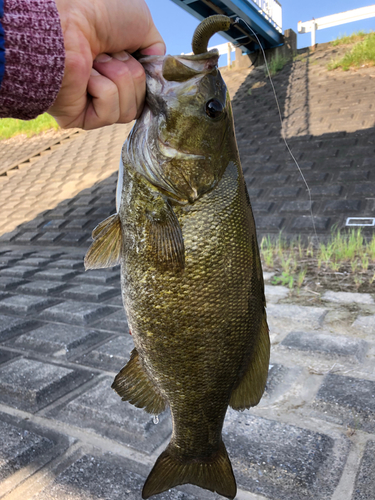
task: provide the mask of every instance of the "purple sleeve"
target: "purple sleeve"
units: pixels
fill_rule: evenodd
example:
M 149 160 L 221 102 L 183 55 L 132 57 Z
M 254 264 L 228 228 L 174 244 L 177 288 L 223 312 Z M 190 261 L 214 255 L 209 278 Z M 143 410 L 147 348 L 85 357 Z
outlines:
M 54 0 L 4 0 L 4 14 L 1 21 L 5 32 L 5 71 L 0 90 L 0 117 L 10 117 L 24 119 L 31 119 L 48 110 L 54 101 L 60 88 L 64 72 L 65 53 L 63 36 L 58 12 Z

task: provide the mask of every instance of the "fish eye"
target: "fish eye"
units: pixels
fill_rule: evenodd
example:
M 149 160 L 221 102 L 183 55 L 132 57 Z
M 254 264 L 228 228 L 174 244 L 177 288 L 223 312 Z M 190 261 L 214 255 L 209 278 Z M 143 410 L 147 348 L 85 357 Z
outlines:
M 211 118 L 216 118 L 220 116 L 224 110 L 224 108 L 221 102 L 216 99 L 210 99 L 206 104 L 206 114 Z

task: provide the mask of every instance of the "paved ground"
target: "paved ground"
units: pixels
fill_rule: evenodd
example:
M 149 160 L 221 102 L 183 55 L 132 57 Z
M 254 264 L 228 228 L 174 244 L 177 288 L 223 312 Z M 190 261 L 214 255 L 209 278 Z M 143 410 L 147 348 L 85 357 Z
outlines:
M 27 499 L 50 500 L 139 499 L 142 484 L 158 454 L 166 446 L 171 427 L 168 413 L 159 416 L 157 425 L 152 417 L 120 400 L 110 388 L 114 376 L 127 361 L 132 344 L 121 302 L 118 268 L 84 272 L 82 261 L 94 225 L 114 211 L 116 173 L 120 148 L 130 126 L 118 126 L 80 134 L 0 179 L 0 470 L 0 497 L 9 500 Z M 295 305 L 284 288 L 267 285 L 268 312 L 272 344 L 272 356 L 266 394 L 257 408 L 240 413 L 228 411 L 223 433 L 239 486 L 238 500 L 373 500 L 375 496 L 375 342 L 375 294 L 354 294 L 326 292 Z M 333 221 L 343 221 L 342 212 L 326 212 L 330 202 L 359 199 L 359 215 L 371 215 L 372 180 L 373 132 L 371 70 L 343 76 L 326 74 L 320 60 L 331 56 L 318 50 L 313 56 L 296 61 L 275 79 L 286 121 L 286 132 L 312 187 L 326 189 L 314 198 L 314 214 L 331 219 L 317 229 L 323 238 Z M 225 73 L 233 99 L 240 149 L 260 231 L 276 231 L 278 216 L 283 219 L 279 226 L 296 233 L 296 219 L 303 216 L 303 187 L 280 142 L 280 130 L 268 86 L 252 87 L 258 81 L 263 82 L 263 73 L 246 71 Z M 188 485 L 156 497 L 165 500 L 194 500 L 215 497 Z M 339 108 L 345 86 L 355 84 L 361 91 L 347 93 L 351 106 L 364 107 L 349 120 L 349 110 Z M 306 97 L 298 85 L 307 88 L 309 107 L 306 113 Z M 288 212 L 286 208 L 297 201 L 301 204 Z M 317 103 L 325 96 L 319 113 Z M 299 187 L 297 194 L 286 190 Z M 303 224 L 301 231 L 311 235 Z

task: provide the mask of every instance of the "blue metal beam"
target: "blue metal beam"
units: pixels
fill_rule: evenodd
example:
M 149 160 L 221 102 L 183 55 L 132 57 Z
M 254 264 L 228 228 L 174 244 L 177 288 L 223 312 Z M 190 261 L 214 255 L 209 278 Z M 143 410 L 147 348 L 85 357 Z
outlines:
M 283 44 L 283 37 L 275 27 L 260 13 L 255 5 L 246 0 L 172 0 L 172 1 L 197 18 L 201 20 L 217 13 L 223 13 L 232 18 L 241 17 L 248 23 L 257 35 L 265 49 L 272 48 Z M 259 49 L 258 43 L 250 40 L 245 41 L 244 32 L 233 26 L 229 31 L 220 33 L 228 40 L 241 48 L 245 52 L 249 53 Z

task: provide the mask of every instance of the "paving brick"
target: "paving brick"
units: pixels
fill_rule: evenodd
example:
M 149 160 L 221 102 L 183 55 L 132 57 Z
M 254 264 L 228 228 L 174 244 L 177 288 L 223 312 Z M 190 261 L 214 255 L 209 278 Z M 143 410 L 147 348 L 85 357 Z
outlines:
M 41 234 L 38 239 L 38 243 L 44 243 L 48 244 L 53 243 L 59 240 L 60 240 L 63 235 L 63 233 L 54 231 L 48 231 L 46 232 Z
M 256 224 L 257 228 L 263 230 L 270 230 L 281 229 L 282 226 L 285 219 L 283 217 L 279 217 L 271 216 L 267 217 L 257 216 L 255 213 Z
M 287 212 L 295 214 L 296 212 L 303 213 L 310 213 L 312 208 L 313 211 L 316 204 L 307 200 L 296 200 L 294 201 L 285 201 L 280 208 L 280 212 Z
M 33 257 L 40 258 L 44 258 L 51 259 L 61 257 L 59 256 L 63 255 L 63 252 L 54 250 L 44 250 L 42 251 L 38 251 L 34 253 L 33 252 Z
M 10 277 L 5 277 L 0 275 L 0 290 L 10 290 L 14 289 L 25 282 L 26 281 L 21 279 Z
M 124 336 L 118 337 L 96 347 L 92 350 L 81 357 L 77 361 L 82 364 L 87 365 L 104 370 L 118 373 L 125 365 L 130 358 L 130 354 L 134 346 L 132 338 L 129 334 L 128 336 Z
M 0 349 L 0 364 L 5 363 L 18 356 L 19 356 L 19 354 L 14 352 L 3 350 L 5 349 Z
M 314 162 L 312 161 L 299 161 L 298 163 L 303 172 L 306 170 L 311 170 L 314 166 Z M 289 171 L 299 173 L 296 164 L 293 162 L 289 162 L 291 163 L 286 163 L 284 167 L 284 171 Z
M 76 276 L 72 281 L 72 283 L 90 283 L 100 285 L 110 284 L 113 285 L 117 281 L 119 284 L 120 280 L 120 268 L 112 268 L 114 269 L 93 270 L 87 271 Z
M 367 184 L 361 184 L 355 185 L 355 187 L 353 193 L 354 196 L 360 195 L 364 197 L 369 196 L 375 196 L 375 183 L 369 183 Z
M 322 196 L 331 197 L 337 197 L 342 193 L 343 187 L 339 185 L 328 185 L 324 186 L 312 186 L 310 190 L 311 192 L 311 196 L 314 197 Z
M 66 245 L 75 245 L 80 243 L 86 240 L 90 235 L 90 233 L 84 232 L 86 233 L 76 232 L 69 232 L 65 234 L 61 240 L 61 244 L 62 243 Z
M 15 473 L 25 468 L 39 468 L 45 461 L 42 456 L 47 454 L 56 444 L 50 439 L 24 428 L 20 425 L 12 425 L 5 415 L 0 413 L 0 447 L 1 451 L 0 468 L 0 489 L 4 495 L 10 488 L 5 484 L 5 480 Z
M 369 316 L 358 316 L 357 318 L 352 325 L 353 328 L 358 330 L 364 333 L 372 334 L 373 332 L 375 335 L 375 315 L 371 315 Z
M 35 497 L 33 495 L 32 500 L 57 500 L 74 498 L 74 500 L 97 500 L 101 499 L 116 500 L 139 500 L 146 477 L 129 470 L 129 462 L 121 457 L 110 454 L 103 454 L 99 456 L 85 455 L 77 460 L 65 470 L 54 478 L 53 483 L 47 487 Z M 198 500 L 198 497 L 173 489 L 154 497 L 157 500 Z
M 289 175 L 281 174 L 277 174 L 273 175 L 266 175 L 257 179 L 257 185 L 262 186 L 268 187 L 272 184 L 276 183 L 276 185 L 282 185 L 286 183 L 290 177 Z
M 331 219 L 328 217 L 322 217 L 314 216 L 313 220 L 311 216 L 305 215 L 307 216 L 294 217 L 292 224 L 292 229 L 297 230 L 310 230 L 314 229 L 314 223 L 317 230 L 324 230 L 328 229 Z
M 77 272 L 71 270 L 63 269 L 57 269 L 49 268 L 42 271 L 38 272 L 34 275 L 34 279 L 41 280 L 46 280 L 50 281 L 54 280 L 59 281 L 66 281 L 71 279 L 76 276 Z
M 347 172 L 340 172 L 338 176 L 338 180 L 341 181 L 347 182 L 358 181 L 364 181 L 368 180 L 370 173 L 369 171 L 349 171 Z
M 332 374 L 328 374 L 325 378 L 318 392 L 314 402 L 313 407 L 321 412 L 323 418 L 329 417 L 341 425 L 345 425 L 355 429 L 361 429 L 367 432 L 375 433 L 375 382 L 367 380 Z
M 367 441 L 365 451 L 360 464 L 359 470 L 356 477 L 353 495 L 351 500 L 373 500 L 375 497 L 375 463 L 374 459 L 375 453 L 375 441 Z
M 302 498 L 318 500 L 326 500 L 331 497 L 341 477 L 350 446 L 348 440 L 339 435 L 335 439 L 328 435 L 254 416 L 246 411 L 239 415 L 229 409 L 223 431 L 223 438 L 228 450 L 239 487 L 276 500 L 298 500 Z
M 56 299 L 37 297 L 25 295 L 14 295 L 1 301 L 0 302 L 0 311 L 8 313 L 18 315 L 35 314 L 39 312 L 45 308 L 50 306 L 55 303 L 56 303 Z
M 52 354 L 65 357 L 68 359 L 78 356 L 84 351 L 110 336 L 111 335 L 91 329 L 76 326 L 47 323 L 24 334 L 8 342 L 7 345 L 11 346 L 18 349 L 34 351 L 44 354 Z
M 1 280 L 4 276 L 8 277 L 22 278 L 26 278 L 32 276 L 38 270 L 34 267 L 30 266 L 17 265 L 12 267 L 7 268 L 0 271 L 0 278 Z
M 55 219 L 48 221 L 43 225 L 43 229 L 50 230 L 57 229 L 61 229 L 67 221 L 65 220 L 67 219 Z
M 123 308 L 121 308 L 114 313 L 107 316 L 95 324 L 95 328 L 121 333 L 125 335 L 129 334 L 129 330 L 126 316 L 125 312 Z
M 36 231 L 32 231 L 34 232 L 28 231 L 30 232 L 25 232 L 18 235 L 15 240 L 16 243 L 29 243 L 36 239 L 36 237 L 40 234 Z
M 48 320 L 55 321 L 60 321 L 65 323 L 83 325 L 90 323 L 111 313 L 115 309 L 108 306 L 106 306 L 70 301 L 65 301 L 43 311 L 42 316 Z
M 256 188 L 249 188 L 248 186 L 248 192 L 251 200 L 252 199 L 260 196 L 263 191 L 262 189 Z M 246 181 L 247 183 L 247 178 Z
M 289 331 L 301 328 L 307 328 L 312 330 L 320 328 L 324 318 L 328 311 L 328 309 L 317 307 L 312 307 L 284 304 L 269 304 L 267 308 L 267 316 L 271 332 L 276 331 Z
M 35 321 L 31 320 L 26 320 L 0 314 L 0 343 L 14 336 L 25 332 L 33 328 L 39 324 Z
M 283 286 L 279 286 L 265 285 L 265 292 L 267 303 L 276 303 L 280 300 L 285 298 L 289 296 L 290 291 L 289 289 Z
M 0 401 L 11 406 L 33 412 L 37 411 L 83 383 L 92 377 L 89 371 L 75 370 L 47 363 L 23 358 L 19 358 L 10 363 L 0 367 Z
M 256 201 L 252 203 L 252 207 L 253 211 L 255 214 L 258 213 L 264 214 L 269 213 L 272 209 L 274 205 L 274 203 L 270 202 L 262 202 Z
M 47 295 L 57 293 L 63 290 L 67 287 L 67 283 L 62 283 L 51 281 L 45 281 L 34 281 L 25 283 L 21 285 L 17 288 L 17 292 L 28 294 L 41 295 Z
M 123 402 L 119 396 L 110 388 L 114 378 L 106 377 L 89 390 L 67 404 L 52 410 L 49 415 L 63 421 L 95 432 L 99 434 L 145 452 L 150 453 L 168 437 L 171 431 L 171 424 L 169 412 L 164 412 L 159 418 L 159 425 L 154 425 L 152 416 L 141 409 L 136 408 L 127 402 Z
M 346 213 L 354 213 L 360 211 L 361 207 L 361 200 L 336 200 L 330 201 L 325 203 L 324 209 L 324 213 L 339 213 L 337 214 Z
M 65 298 L 75 299 L 77 300 L 91 302 L 101 302 L 106 300 L 111 297 L 120 293 L 118 289 L 112 287 L 88 284 L 84 284 L 71 287 L 64 291 L 61 295 Z
M 22 265 L 24 266 L 41 267 L 46 265 L 47 264 L 52 260 L 48 258 L 35 257 L 33 256 L 22 260 Z
M 79 230 L 83 229 L 87 224 L 88 226 L 89 220 L 87 219 L 76 219 L 74 220 L 69 222 L 66 227 L 67 230 L 71 230 L 71 229 L 75 230 L 75 229 Z
M 70 218 L 79 219 L 90 214 L 93 210 L 93 208 L 91 207 L 84 206 L 76 208 L 69 214 Z
M 337 357 L 344 358 L 348 361 L 355 362 L 360 362 L 364 360 L 368 347 L 368 343 L 363 340 L 357 340 L 346 337 L 342 335 L 340 336 L 329 334 L 313 332 L 292 332 L 280 343 L 287 348 L 302 351 L 306 351 L 312 353 L 317 353 L 327 355 L 330 357 Z
M 272 197 L 279 198 L 296 198 L 299 194 L 301 190 L 299 187 L 289 186 L 284 186 L 286 187 L 281 187 L 273 188 L 270 193 L 271 198 Z
M 355 292 L 357 293 L 345 292 L 335 292 L 330 290 L 323 293 L 322 300 L 336 303 L 349 304 L 355 303 L 362 304 L 374 304 L 375 302 L 371 295 L 367 293 L 361 293 Z
M 0 258 L 0 265 L 10 266 L 11 265 L 17 262 L 20 259 L 17 257 L 15 257 L 11 255 L 1 255 Z

